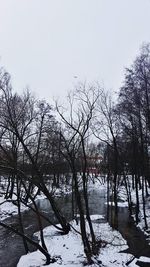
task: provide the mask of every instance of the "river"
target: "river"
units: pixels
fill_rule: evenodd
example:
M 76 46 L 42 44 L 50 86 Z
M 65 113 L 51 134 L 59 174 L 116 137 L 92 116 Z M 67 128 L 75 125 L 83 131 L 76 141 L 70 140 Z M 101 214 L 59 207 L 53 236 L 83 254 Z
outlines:
M 124 207 L 123 208 L 119 207 L 118 210 L 118 220 L 111 220 L 114 218 L 113 209 L 109 212 L 109 222 L 111 226 L 118 230 L 127 241 L 129 248 L 124 252 L 129 252 L 137 257 L 140 256 L 150 256 L 150 248 L 147 243 L 145 239 L 144 235 L 135 225 L 132 218 L 129 215 L 128 209 Z M 26 253 L 23 246 L 22 239 L 12 232 L 4 228 L 0 227 L 0 267 L 16 267 L 20 257 Z M 105 192 L 104 190 L 98 191 L 94 189 L 90 191 L 89 196 L 89 200 L 90 214 L 98 214 L 104 216 L 104 220 L 100 220 L 106 223 L 108 214 L 107 209 Z M 37 223 L 36 216 L 33 211 L 30 210 L 23 212 L 23 221 L 26 232 L 31 238 L 35 232 L 39 230 L 38 224 Z M 57 203 L 60 209 L 67 219 L 71 220 L 72 214 L 71 195 L 64 196 L 57 198 Z M 46 198 L 42 200 L 38 200 L 37 203 L 40 210 L 48 215 L 51 221 L 57 222 L 53 213 L 49 202 Z M 18 215 L 5 219 L 5 223 L 7 223 L 18 227 Z M 49 224 L 43 219 L 43 228 Z M 34 249 L 32 246 L 31 248 L 32 252 Z

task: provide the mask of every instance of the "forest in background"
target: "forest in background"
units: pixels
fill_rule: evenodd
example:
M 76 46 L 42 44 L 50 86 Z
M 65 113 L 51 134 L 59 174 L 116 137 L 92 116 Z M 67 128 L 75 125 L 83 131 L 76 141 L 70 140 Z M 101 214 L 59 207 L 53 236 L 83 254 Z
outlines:
M 79 82 L 75 89 L 69 92 L 64 106 L 57 100 L 52 107 L 47 101 L 36 99 L 28 89 L 19 95 L 12 87 L 10 74 L 1 67 L 0 78 L 0 168 L 1 178 L 6 181 L 5 199 L 11 199 L 18 208 L 19 224 L 19 230 L 0 221 L 0 225 L 13 231 L 22 237 L 26 252 L 29 252 L 28 243 L 34 244 L 45 256 L 47 264 L 56 260 L 49 253 L 45 244 L 41 217 L 45 216 L 39 212 L 36 202 L 36 198 L 41 192 L 48 199 L 60 226 L 54 225 L 61 233 L 66 234 L 70 231 L 70 224 L 56 205 L 54 189 L 69 183 L 72 191 L 72 218 L 75 218 L 74 207 L 76 203 L 80 219 L 80 232 L 88 264 L 92 263 L 92 256 L 97 254 L 102 242 L 96 238 L 89 212 L 88 193 L 88 181 L 97 179 L 102 175 L 107 184 L 107 196 L 114 204 L 117 217 L 118 203 L 118 191 L 120 185 L 124 185 L 127 193 L 129 212 L 133 212 L 131 193 L 132 187 L 136 192 L 136 223 L 139 223 L 139 189 L 142 189 L 143 207 L 145 229 L 148 228 L 145 204 L 145 199 L 148 195 L 148 189 L 150 185 L 150 44 L 144 44 L 131 67 L 125 70 L 124 82 L 118 93 L 117 100 L 113 101 L 113 96 L 98 83 L 91 84 Z M 22 203 L 29 208 L 29 200 L 32 204 L 32 208 L 37 215 L 37 219 L 40 229 L 41 245 L 26 235 L 23 224 L 21 210 Z M 86 225 L 86 219 L 90 230 L 90 237 L 87 232 Z M 53 224 L 47 216 L 48 223 Z

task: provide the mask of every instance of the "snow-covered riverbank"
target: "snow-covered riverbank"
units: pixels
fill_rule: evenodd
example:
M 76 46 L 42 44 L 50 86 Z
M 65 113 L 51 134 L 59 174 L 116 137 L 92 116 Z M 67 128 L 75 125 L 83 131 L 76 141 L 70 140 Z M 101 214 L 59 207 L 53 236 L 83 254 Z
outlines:
M 146 218 L 148 229 L 145 229 L 144 215 L 143 208 L 143 202 L 142 193 L 142 189 L 139 189 L 138 193 L 139 197 L 139 222 L 137 226 L 138 227 L 142 230 L 147 237 L 147 241 L 148 241 L 150 245 L 150 190 L 148 187 L 148 196 L 149 197 L 145 198 L 145 204 Z M 127 196 L 125 188 L 122 185 L 119 190 L 119 194 L 118 195 L 121 201 L 121 202 L 118 203 L 118 206 L 127 207 L 128 207 Z M 133 205 L 136 205 L 136 194 L 135 190 L 131 189 L 131 197 Z M 133 213 L 133 218 L 135 221 L 135 216 Z
M 52 226 L 50 226 L 44 229 L 45 240 L 50 254 L 58 260 L 54 263 L 49 266 L 55 267 L 62 266 L 75 267 L 79 267 L 84 265 L 86 261 L 80 236 L 72 229 L 68 235 L 64 236 L 60 236 Z M 103 239 L 103 245 L 98 256 L 94 259 L 96 263 L 92 266 L 106 266 L 104 267 L 126 266 L 125 263 L 132 259 L 132 255 L 125 253 L 119 253 L 127 248 L 126 242 L 118 231 L 114 230 L 110 227 L 108 223 L 99 223 L 100 215 L 95 214 L 95 216 L 92 215 L 92 219 L 95 231 L 97 237 Z M 44 258 L 42 254 L 38 251 L 29 254 L 28 255 L 22 256 L 18 264 L 18 267 L 36 267 L 43 266 L 44 262 Z M 12 202 L 8 201 L 4 203 L 4 198 L 1 195 L 0 199 L 0 203 L 3 203 L 0 207 L 1 219 L 5 218 L 12 215 L 17 214 L 17 208 Z M 119 196 L 122 202 L 119 203 L 120 206 L 127 206 L 127 200 L 125 191 L 122 186 L 119 193 Z M 98 182 L 94 184 L 90 183 L 90 190 L 94 189 L 100 192 L 102 190 L 106 190 L 106 186 L 104 183 L 103 185 Z M 128 266 L 132 267 L 136 266 L 137 259 L 135 258 Z M 79 232 L 79 226 L 73 221 L 71 223 Z M 141 215 L 142 213 L 142 199 L 140 196 L 140 201 Z M 141 260 L 148 262 L 149 259 L 141 257 Z M 133 202 L 135 199 L 135 194 L 133 190 L 132 195 Z M 61 194 L 62 190 L 57 190 L 57 196 Z M 147 214 L 149 214 L 148 208 L 149 204 L 148 201 L 146 205 L 147 210 Z M 140 225 L 142 228 L 142 215 Z M 148 223 L 150 222 L 149 217 L 147 217 Z M 26 208 L 22 206 L 22 211 Z M 43 198 L 42 195 L 37 198 Z M 69 191 L 68 187 L 67 194 Z
M 80 236 L 72 229 L 69 234 L 64 236 L 61 236 L 57 233 L 55 228 L 51 226 L 44 228 L 44 234 L 49 253 L 58 260 L 54 263 L 48 266 L 55 267 L 63 266 L 70 267 L 81 267 L 86 264 L 86 261 Z M 126 242 L 122 237 L 118 231 L 114 230 L 110 227 L 108 223 L 98 223 L 99 215 L 94 215 L 96 216 L 92 216 L 93 223 L 96 235 L 103 240 L 103 244 L 101 249 L 99 255 L 92 260 L 96 262 L 90 267 L 102 266 L 111 267 L 126 266 L 126 264 L 131 258 L 132 260 L 132 255 L 126 253 L 120 252 L 128 248 Z M 18 267 L 38 267 L 43 266 L 45 262 L 44 257 L 39 251 L 34 252 L 27 255 L 22 256 L 17 266 Z M 136 258 L 127 266 L 133 267 L 137 266 L 136 264 L 137 260 Z M 141 257 L 141 261 L 150 262 L 150 259 L 145 257 Z M 79 231 L 79 225 L 78 227 L 74 221 L 70 223 Z
M 44 233 L 48 249 L 51 255 L 57 258 L 56 262 L 50 265 L 51 266 L 56 267 L 60 266 L 77 267 L 83 266 L 86 261 L 80 236 L 76 234 L 73 230 L 66 236 L 61 236 L 57 234 L 54 228 L 51 226 L 44 229 Z M 100 251 L 99 255 L 94 259 L 96 263 L 92 266 L 102 266 L 109 267 L 122 266 L 126 266 L 125 264 L 133 258 L 131 254 L 123 253 L 120 252 L 128 248 L 126 242 L 118 231 L 114 230 L 110 227 L 108 223 L 99 223 L 98 221 L 99 215 L 94 215 L 96 216 L 92 217 L 94 228 L 97 236 L 103 240 L 103 246 Z M 22 257 L 21 258 L 18 264 L 18 267 L 30 266 L 42 266 L 44 263 L 44 258 L 40 252 L 37 251 Z M 127 206 L 126 193 L 122 187 L 119 194 L 122 201 L 118 204 L 121 206 Z M 90 190 L 95 189 L 99 191 L 106 190 L 106 185 L 101 185 L 98 182 L 94 184 L 90 183 Z M 132 267 L 136 266 L 137 259 L 135 258 L 128 266 Z M 74 221 L 70 223 L 79 231 L 79 226 L 76 225 Z M 150 261 L 150 259 L 145 257 L 141 257 L 141 261 Z M 136 193 L 132 192 L 133 200 L 135 200 L 135 194 Z
M 50 254 L 58 259 L 55 263 L 49 265 L 55 267 L 62 266 L 75 267 L 79 267 L 86 263 L 86 259 L 84 253 L 81 238 L 74 230 L 71 230 L 69 234 L 64 236 L 61 236 L 57 234 L 55 229 L 51 226 L 44 229 L 44 233 L 47 246 Z M 95 266 L 102 266 L 100 264 L 98 265 L 95 262 L 102 261 L 103 266 L 118 266 L 119 263 L 124 264 L 129 258 L 131 256 L 124 253 L 119 253 L 119 251 L 127 248 L 126 242 L 117 231 L 112 231 L 112 230 L 108 223 L 104 223 L 100 224 L 98 223 L 99 215 L 94 215 L 96 216 L 92 216 L 93 223 L 96 234 L 96 236 L 103 240 L 103 248 L 101 248 L 100 255 L 94 259 L 95 263 L 94 267 Z M 41 266 L 45 263 L 44 262 L 43 256 L 38 250 L 25 256 L 22 256 L 18 264 L 18 267 Z M 75 229 L 79 231 L 79 225 L 78 227 L 74 221 L 71 223 Z

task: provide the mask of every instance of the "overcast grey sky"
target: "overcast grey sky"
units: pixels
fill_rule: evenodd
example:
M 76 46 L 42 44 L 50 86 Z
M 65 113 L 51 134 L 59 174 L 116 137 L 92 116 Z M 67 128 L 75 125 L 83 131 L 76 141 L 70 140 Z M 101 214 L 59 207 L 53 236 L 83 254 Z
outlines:
M 150 0 L 0 0 L 0 64 L 6 68 L 12 76 L 13 84 L 16 90 L 21 90 L 28 86 L 41 98 L 45 98 L 48 100 L 53 96 L 62 95 L 72 88 L 75 83 L 86 80 L 90 82 L 98 80 L 103 83 L 105 87 L 117 90 L 120 86 L 123 79 L 124 68 L 130 65 L 138 53 L 142 42 L 150 42 Z

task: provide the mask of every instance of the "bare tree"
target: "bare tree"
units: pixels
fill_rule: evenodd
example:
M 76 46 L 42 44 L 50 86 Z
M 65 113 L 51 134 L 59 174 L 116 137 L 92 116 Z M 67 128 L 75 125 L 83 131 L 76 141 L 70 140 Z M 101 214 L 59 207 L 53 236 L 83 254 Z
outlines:
M 119 151 L 117 141 L 117 137 L 118 139 L 120 129 L 116 112 L 115 111 L 115 104 L 114 106 L 110 93 L 103 90 L 102 89 L 97 106 L 97 116 L 95 122 L 95 128 L 94 133 L 97 138 L 102 142 L 106 143 L 108 147 L 109 157 L 109 168 L 108 185 L 111 180 L 112 183 L 112 192 L 113 198 L 115 205 L 115 210 L 117 213 L 117 187 L 118 181 L 119 161 Z M 111 172 L 113 175 L 110 180 L 110 176 Z M 110 157 L 110 150 L 112 154 L 112 157 Z
M 61 131 L 61 135 L 64 142 L 64 146 L 66 150 L 66 156 L 64 152 L 64 154 L 69 162 L 70 166 L 73 176 L 73 180 L 75 187 L 75 194 L 80 216 L 80 224 L 82 239 L 86 256 L 87 256 L 88 263 L 92 263 L 92 254 L 96 254 L 96 241 L 94 232 L 89 212 L 88 196 L 87 187 L 87 157 L 86 148 L 87 140 L 91 133 L 90 130 L 92 120 L 94 116 L 94 111 L 97 100 L 99 96 L 99 90 L 90 85 L 87 89 L 85 84 L 79 84 L 75 91 L 71 92 L 68 96 L 68 100 L 69 108 L 67 108 L 67 112 L 65 113 L 63 108 L 56 103 L 56 109 L 59 114 L 65 129 L 66 129 L 66 133 Z M 82 202 L 80 189 L 79 182 L 79 176 L 77 170 L 76 162 L 80 154 L 82 165 L 81 182 L 83 193 L 86 216 L 89 225 L 92 242 L 92 248 L 90 245 L 87 234 L 86 228 L 86 224 L 84 216 L 84 208 Z
M 29 175 L 28 178 L 39 190 L 43 192 L 50 202 L 55 214 L 55 215 L 62 227 L 62 231 L 66 233 L 70 230 L 70 226 L 66 221 L 64 217 L 60 212 L 57 206 L 51 193 L 47 188 L 44 182 L 42 170 L 41 166 L 44 163 L 40 161 L 45 159 L 42 153 L 44 148 L 45 133 L 45 129 L 51 118 L 50 109 L 45 103 L 37 103 L 35 99 L 31 95 L 28 91 L 21 96 L 13 93 L 10 82 L 10 76 L 6 73 L 4 73 L 0 81 L 0 87 L 1 91 L 0 104 L 1 117 L 0 124 L 1 129 L 9 135 L 9 133 L 13 134 L 19 143 L 20 149 L 26 157 L 26 161 L 31 165 L 33 176 Z M 37 144 L 35 148 L 35 143 Z

